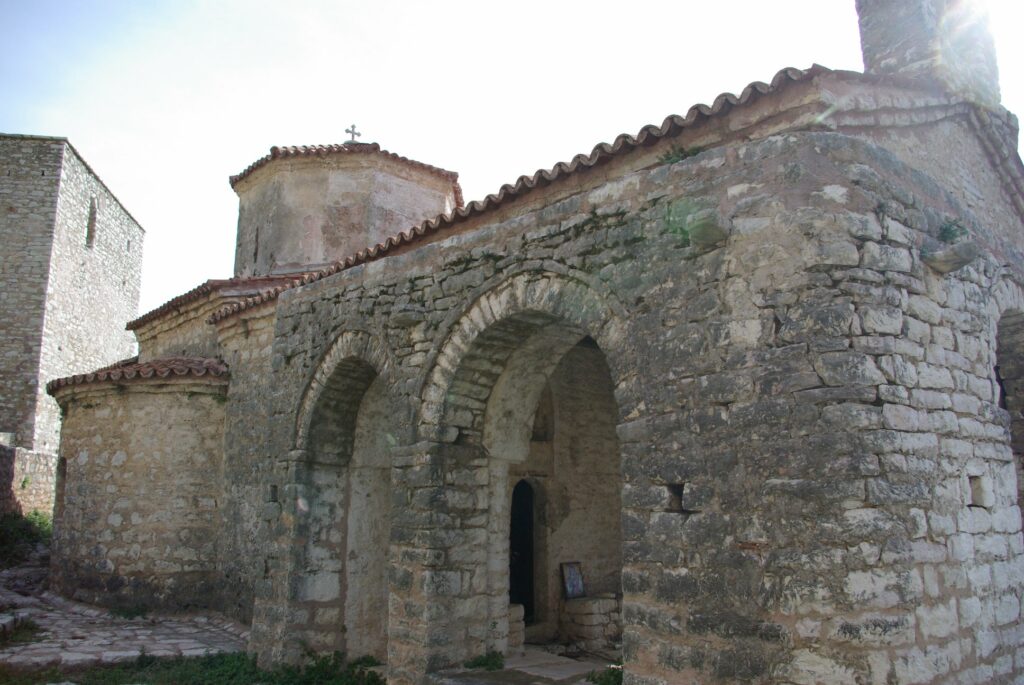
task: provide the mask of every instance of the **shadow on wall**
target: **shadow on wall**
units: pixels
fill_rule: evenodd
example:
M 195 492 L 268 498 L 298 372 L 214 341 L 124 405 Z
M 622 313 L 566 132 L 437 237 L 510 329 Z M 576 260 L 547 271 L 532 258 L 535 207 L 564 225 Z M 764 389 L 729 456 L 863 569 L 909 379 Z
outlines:
M 16 484 L 14 483 L 15 467 L 15 448 L 0 445 L 0 515 L 13 514 L 21 514 L 22 510 L 15 491 Z

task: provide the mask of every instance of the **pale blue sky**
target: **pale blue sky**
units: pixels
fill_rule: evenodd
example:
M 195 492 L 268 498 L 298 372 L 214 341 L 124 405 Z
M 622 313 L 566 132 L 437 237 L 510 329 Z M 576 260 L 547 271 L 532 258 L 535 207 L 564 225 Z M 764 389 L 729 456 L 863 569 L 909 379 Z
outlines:
M 423 2 L 324 0 L 163 0 L 0 0 L 0 132 L 67 136 L 147 230 L 141 311 L 147 310 L 209 278 L 231 275 L 237 201 L 226 180 L 276 145 L 333 143 L 346 140 L 344 129 L 355 121 L 365 137 L 396 153 L 459 172 L 467 201 L 481 198 L 506 183 L 652 123 L 757 80 L 769 80 L 781 67 L 820 64 L 838 69 L 861 69 L 854 0 L 741 0 L 602 3 L 591 0 L 523 0 L 513 3 L 454 0 Z M 1024 109 L 1024 58 L 1018 38 L 999 39 L 1023 23 L 1017 1 L 992 0 L 1005 104 L 1012 110 Z

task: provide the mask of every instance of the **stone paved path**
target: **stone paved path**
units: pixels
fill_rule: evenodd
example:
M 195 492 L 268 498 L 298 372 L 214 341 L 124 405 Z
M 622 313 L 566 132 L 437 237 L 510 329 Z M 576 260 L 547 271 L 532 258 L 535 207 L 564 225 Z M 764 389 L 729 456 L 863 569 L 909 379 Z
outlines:
M 477 671 L 449 672 L 431 676 L 432 685 L 590 685 L 586 679 L 587 674 L 593 671 L 601 671 L 608 665 L 607 661 L 589 657 L 573 659 L 553 654 L 542 648 L 528 645 L 522 655 L 506 657 L 504 670 L 491 672 Z
M 0 619 L 14 615 L 29 618 L 43 629 L 33 642 L 8 645 L 0 650 L 0 663 L 20 668 L 34 668 L 50 665 L 83 666 L 112 663 L 134 659 L 144 652 L 153 656 L 194 656 L 244 650 L 248 635 L 245 627 L 225 618 L 213 615 L 156 616 L 134 619 L 118 618 L 103 609 L 64 599 L 42 589 L 45 584 L 46 555 L 42 552 L 26 565 L 0 571 Z

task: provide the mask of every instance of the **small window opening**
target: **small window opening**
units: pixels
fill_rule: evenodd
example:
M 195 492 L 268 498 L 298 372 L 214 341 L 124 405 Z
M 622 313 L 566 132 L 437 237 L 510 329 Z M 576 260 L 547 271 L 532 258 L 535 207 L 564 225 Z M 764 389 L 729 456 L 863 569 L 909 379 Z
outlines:
M 271 485 L 270 488 L 269 501 L 273 503 L 274 502 L 278 502 L 278 485 Z
M 969 476 L 969 497 L 968 506 L 983 508 L 988 508 L 992 506 L 994 498 L 994 494 L 991 485 L 985 477 L 981 476 Z
M 86 233 L 86 245 L 89 249 L 93 247 L 95 239 L 97 216 L 98 210 L 96 200 L 94 196 L 90 201 L 90 205 Z
M 686 483 L 675 483 L 665 485 L 668 496 L 668 500 L 665 511 L 670 513 L 691 514 L 699 513 L 700 509 L 693 509 L 686 506 L 689 502 L 686 500 L 692 500 L 692 496 L 688 497 L 690 493 Z
M 126 251 L 129 251 L 130 253 L 131 247 L 131 241 L 129 238 L 126 242 Z

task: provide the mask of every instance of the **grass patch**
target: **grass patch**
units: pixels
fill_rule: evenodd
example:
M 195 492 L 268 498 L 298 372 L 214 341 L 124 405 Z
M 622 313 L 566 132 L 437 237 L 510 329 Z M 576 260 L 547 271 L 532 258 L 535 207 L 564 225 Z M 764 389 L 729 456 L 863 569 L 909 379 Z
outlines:
M 0 647 L 5 647 L 17 644 L 22 644 L 36 641 L 42 630 L 40 626 L 30 619 L 24 619 L 13 631 L 4 634 L 0 634 Z
M 471 669 L 481 669 L 489 671 L 495 671 L 504 669 L 504 659 L 502 654 L 496 651 L 492 651 L 483 655 L 475 657 L 465 662 L 464 667 Z
M 593 671 L 588 674 L 586 678 L 587 681 L 596 685 L 622 685 L 623 679 L 622 665 L 616 664 L 608 667 L 601 671 Z
M 14 566 L 25 560 L 33 550 L 34 546 L 40 542 L 49 543 L 52 536 L 52 518 L 48 514 L 37 511 L 32 511 L 26 515 L 8 514 L 0 517 L 0 568 L 6 568 Z
M 264 685 L 385 685 L 384 677 L 368 669 L 377 664 L 375 660 L 365 658 L 346 663 L 343 657 L 338 654 L 315 658 L 303 666 L 281 666 L 269 671 L 257 668 L 254 657 L 241 653 L 201 657 L 165 659 L 143 654 L 134 661 L 120 665 L 78 669 L 65 669 L 51 668 L 45 671 L 21 672 L 0 669 L 0 683 L 7 685 L 38 685 L 71 679 L 78 685 L 125 685 L 138 683 L 148 685 L 250 685 L 257 683 Z

